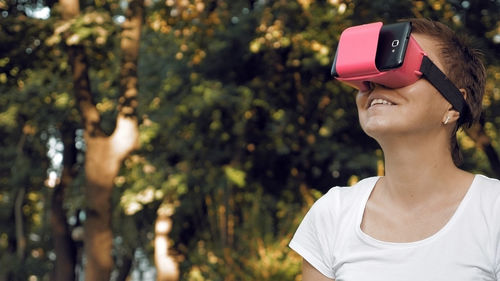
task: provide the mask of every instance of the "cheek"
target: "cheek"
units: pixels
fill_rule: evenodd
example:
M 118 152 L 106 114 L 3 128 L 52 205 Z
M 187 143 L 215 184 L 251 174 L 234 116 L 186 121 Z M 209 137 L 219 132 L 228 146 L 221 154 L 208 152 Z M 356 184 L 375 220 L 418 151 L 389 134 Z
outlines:
M 421 112 L 425 112 L 429 113 L 439 111 L 441 114 L 447 110 L 449 104 L 440 93 L 428 81 L 424 79 L 419 79 L 413 86 L 408 88 L 405 94 L 409 100 L 409 102 L 413 104 L 415 108 Z
M 368 95 L 361 93 L 363 92 L 358 92 L 355 99 L 357 110 L 359 120 L 362 124 L 363 119 L 364 119 L 366 114 L 365 105 L 367 101 L 367 97 Z
M 356 95 L 355 100 L 358 111 L 358 112 L 365 107 L 364 104 L 365 106 L 368 96 L 369 95 L 365 92 L 363 92 L 359 91 Z

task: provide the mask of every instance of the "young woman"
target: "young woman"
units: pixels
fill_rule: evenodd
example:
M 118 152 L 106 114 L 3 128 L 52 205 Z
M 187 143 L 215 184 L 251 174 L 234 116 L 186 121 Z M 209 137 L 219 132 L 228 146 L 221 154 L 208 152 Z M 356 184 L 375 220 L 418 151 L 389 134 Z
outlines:
M 342 280 L 352 281 L 403 280 L 493 280 L 500 281 L 500 181 L 458 169 L 459 153 L 455 134 L 459 127 L 469 125 L 479 118 L 485 81 L 485 70 L 476 52 L 468 47 L 447 27 L 440 23 L 422 19 L 412 19 L 412 35 L 431 60 L 440 68 L 462 93 L 469 108 L 469 116 L 463 116 L 424 78 L 408 86 L 392 89 L 374 83 L 370 90 L 357 92 L 356 100 L 361 128 L 379 143 L 384 153 L 385 163 L 385 176 L 364 179 L 352 187 L 334 187 L 315 203 L 302 222 L 289 246 L 303 257 L 303 281 Z

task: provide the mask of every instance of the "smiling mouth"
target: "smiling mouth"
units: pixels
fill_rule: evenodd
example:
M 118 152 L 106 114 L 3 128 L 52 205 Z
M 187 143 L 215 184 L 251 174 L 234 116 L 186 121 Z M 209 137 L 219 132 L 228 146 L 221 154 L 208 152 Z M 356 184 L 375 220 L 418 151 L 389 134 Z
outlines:
M 370 104 L 369 107 L 372 107 L 376 105 L 394 105 L 394 104 L 386 100 L 378 98 L 374 99 L 373 99 Z

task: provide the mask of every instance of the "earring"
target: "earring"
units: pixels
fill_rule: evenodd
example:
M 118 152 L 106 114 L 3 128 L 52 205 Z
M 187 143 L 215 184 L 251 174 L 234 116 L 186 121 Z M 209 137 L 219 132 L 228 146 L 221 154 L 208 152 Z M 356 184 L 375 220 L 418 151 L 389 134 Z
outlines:
M 448 123 L 450 119 L 450 116 L 447 116 L 444 122 L 443 121 L 443 125 L 449 124 Z

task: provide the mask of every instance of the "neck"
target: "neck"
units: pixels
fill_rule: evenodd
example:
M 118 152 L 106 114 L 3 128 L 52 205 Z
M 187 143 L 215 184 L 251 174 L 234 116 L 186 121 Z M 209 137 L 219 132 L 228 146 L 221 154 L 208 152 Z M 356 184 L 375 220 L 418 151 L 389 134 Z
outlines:
M 457 168 L 453 162 L 449 147 L 449 143 L 446 135 L 442 136 L 426 137 L 403 137 L 399 136 L 390 140 L 385 139 L 383 142 L 379 142 L 384 152 L 385 162 L 385 176 L 383 180 L 384 189 L 395 199 L 409 204 L 421 202 L 435 195 L 448 192 L 452 189 L 457 179 L 465 179 L 466 175 L 470 178 L 471 175 Z

